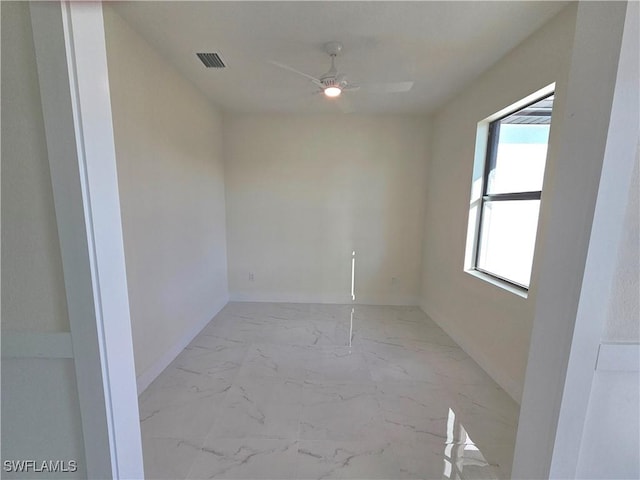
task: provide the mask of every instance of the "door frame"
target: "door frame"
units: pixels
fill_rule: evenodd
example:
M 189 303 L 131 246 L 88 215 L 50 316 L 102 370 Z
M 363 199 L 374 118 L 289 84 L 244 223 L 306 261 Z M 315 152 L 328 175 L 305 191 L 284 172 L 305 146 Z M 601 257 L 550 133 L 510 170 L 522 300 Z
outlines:
M 144 478 L 135 371 L 114 143 L 102 4 L 98 2 L 30 2 L 30 11 L 56 217 L 60 244 L 85 451 L 86 469 L 89 478 Z

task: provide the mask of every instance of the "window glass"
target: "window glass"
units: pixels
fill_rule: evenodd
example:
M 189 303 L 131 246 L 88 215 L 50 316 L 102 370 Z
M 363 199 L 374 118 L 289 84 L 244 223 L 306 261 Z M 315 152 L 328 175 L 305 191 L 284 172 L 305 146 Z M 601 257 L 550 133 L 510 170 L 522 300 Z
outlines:
M 482 226 L 480 234 L 481 248 L 478 255 L 477 268 L 525 287 L 529 286 L 537 230 L 540 200 L 523 200 L 519 201 L 484 201 L 482 216 Z
M 540 191 L 542 187 L 547 151 L 553 95 L 496 122 L 491 127 L 495 129 L 488 178 L 487 193 L 491 195 L 496 194 L 535 191 Z
M 534 254 L 542 189 L 554 96 L 552 94 L 489 124 L 489 132 L 483 179 L 483 191 L 477 235 L 474 268 L 478 270 L 526 289 L 529 287 Z

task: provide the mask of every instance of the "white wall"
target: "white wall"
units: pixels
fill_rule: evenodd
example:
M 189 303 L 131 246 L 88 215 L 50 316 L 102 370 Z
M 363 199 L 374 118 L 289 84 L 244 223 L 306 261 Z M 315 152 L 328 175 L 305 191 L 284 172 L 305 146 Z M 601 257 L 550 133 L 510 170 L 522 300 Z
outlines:
M 580 478 L 578 465 L 592 387 L 598 383 L 597 375 L 612 361 L 602 362 L 607 355 L 601 340 L 609 306 L 611 286 L 613 282 L 638 141 L 639 118 L 638 79 L 638 41 L 626 35 L 626 22 L 633 20 L 637 23 L 638 14 L 628 10 L 639 5 L 634 2 L 579 2 L 569 72 L 567 76 L 562 134 L 551 141 L 555 149 L 553 180 L 543 200 L 553 207 L 547 211 L 539 246 L 537 298 L 512 473 L 514 478 Z M 616 478 L 621 470 L 614 457 L 605 456 L 609 446 L 620 441 L 620 451 L 634 446 L 625 444 L 625 435 L 612 435 L 611 429 L 599 440 L 608 447 L 600 450 L 607 472 L 602 478 Z M 619 412 L 607 412 L 608 421 L 614 419 Z
M 577 470 L 577 478 L 618 478 L 623 479 L 640 478 L 640 349 L 638 331 L 640 320 L 639 296 L 640 258 L 639 252 L 640 232 L 639 228 L 640 210 L 639 194 L 640 190 L 639 163 L 638 152 L 636 152 L 635 168 L 629 193 L 623 233 L 617 257 L 618 261 L 609 304 L 609 312 L 603 336 L 597 369 L 592 386 Z
M 69 325 L 63 278 L 61 257 L 57 231 L 39 91 L 38 77 L 28 7 L 24 4 L 8 4 L 2 3 L 2 249 L 2 327 L 13 330 L 58 332 L 69 330 Z
M 612 286 L 611 299 L 603 340 L 605 342 L 631 342 L 640 343 L 640 247 L 640 167 L 637 153 L 632 183 L 632 187 L 629 193 L 629 200 L 627 208 L 622 240 L 618 252 L 618 258 L 614 283 Z
M 75 460 L 78 464 L 78 472 L 50 474 L 46 478 L 87 478 L 81 424 L 73 359 L 23 358 L 2 358 L 2 461 L 9 460 Z M 39 478 L 44 474 L 6 473 L 3 469 L 2 478 Z
M 426 165 L 429 137 L 429 125 L 425 118 L 404 116 L 316 115 L 262 115 L 241 114 L 225 117 L 225 172 L 230 298 L 238 300 L 351 303 L 351 252 L 356 251 L 355 284 L 356 302 L 379 304 L 416 304 L 420 279 L 421 251 L 426 189 Z
M 225 206 L 220 113 L 203 95 L 182 77 L 108 6 L 105 10 L 105 24 L 122 219 L 136 368 L 139 386 L 142 390 L 228 301 L 225 223 Z
M 555 111 L 561 111 L 575 20 L 575 6 L 570 6 L 513 50 L 436 113 L 433 120 L 433 142 L 429 166 L 429 181 L 427 187 L 427 209 L 423 250 L 424 259 L 420 305 L 426 313 L 455 340 L 519 403 L 522 394 L 536 293 L 536 262 L 534 258 L 533 279 L 527 299 L 464 272 L 464 258 L 477 126 L 477 122 L 556 81 Z M 553 182 L 553 145 L 551 145 L 545 178 L 545 189 Z M 562 133 L 562 124 L 552 119 L 551 142 Z M 554 206 L 544 203 L 544 192 L 541 213 L 541 229 L 547 212 Z
M 640 378 L 637 372 L 596 372 L 589 401 L 588 417 L 584 429 L 576 478 L 585 479 L 633 479 L 640 477 L 640 443 L 638 433 L 640 396 L 638 387 Z
M 41 358 L 34 358 L 33 346 L 65 344 L 70 345 L 69 322 L 46 142 L 28 2 L 1 2 L 2 111 L 1 127 L 2 162 L 2 355 L 2 460 L 74 460 L 78 462 L 78 472 L 54 474 L 51 478 L 87 478 L 81 420 L 73 358 L 63 352 L 66 348 L 40 349 Z M 32 478 L 38 474 L 15 474 L 2 471 L 2 478 Z M 47 354 L 65 356 L 69 358 L 52 358 Z

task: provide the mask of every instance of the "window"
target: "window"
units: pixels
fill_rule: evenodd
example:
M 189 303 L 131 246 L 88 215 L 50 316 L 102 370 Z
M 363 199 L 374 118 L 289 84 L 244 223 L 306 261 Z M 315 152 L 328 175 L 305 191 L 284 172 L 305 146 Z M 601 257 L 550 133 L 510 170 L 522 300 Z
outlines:
M 554 94 L 550 93 L 543 98 L 538 98 L 524 107 L 489 122 L 486 152 L 475 232 L 472 269 L 525 290 L 529 287 L 538 222 Z

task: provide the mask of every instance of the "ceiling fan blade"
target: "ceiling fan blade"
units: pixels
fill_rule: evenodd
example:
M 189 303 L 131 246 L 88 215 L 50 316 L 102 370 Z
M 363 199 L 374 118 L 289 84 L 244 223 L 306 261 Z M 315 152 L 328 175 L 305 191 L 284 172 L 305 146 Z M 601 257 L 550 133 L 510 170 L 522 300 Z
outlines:
M 380 83 L 360 84 L 359 87 L 364 91 L 371 93 L 398 93 L 407 92 L 411 90 L 413 86 L 414 82 L 412 81 L 406 81 L 402 82 Z
M 273 61 L 268 62 L 278 67 L 292 72 L 302 76 L 308 79 L 317 86 L 321 88 L 323 87 L 322 82 L 318 79 L 312 76 L 298 70 L 285 64 Z

